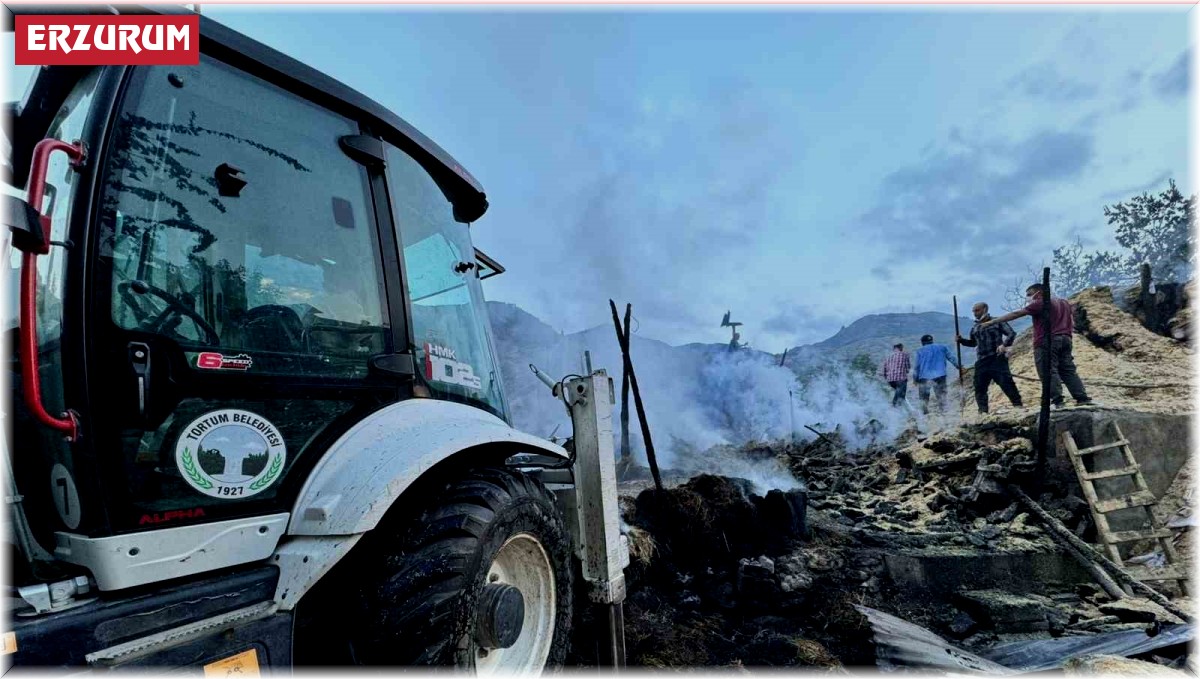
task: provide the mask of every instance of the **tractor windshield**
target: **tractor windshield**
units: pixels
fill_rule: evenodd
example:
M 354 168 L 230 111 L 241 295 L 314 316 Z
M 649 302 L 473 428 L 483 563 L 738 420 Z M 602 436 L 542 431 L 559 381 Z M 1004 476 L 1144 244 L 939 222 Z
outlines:
M 275 86 L 205 57 L 197 68 L 140 68 L 123 103 L 104 187 L 101 256 L 112 259 L 111 316 L 120 328 L 163 336 L 181 345 L 195 369 L 236 370 L 252 365 L 255 373 L 361 378 L 367 372 L 367 357 L 390 350 L 382 301 L 381 269 L 365 171 L 339 149 L 338 138 L 359 132 L 355 122 L 313 105 Z

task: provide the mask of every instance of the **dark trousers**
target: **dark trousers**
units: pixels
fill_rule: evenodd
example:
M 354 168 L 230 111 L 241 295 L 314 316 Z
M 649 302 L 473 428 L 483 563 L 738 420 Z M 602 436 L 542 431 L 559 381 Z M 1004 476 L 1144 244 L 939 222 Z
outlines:
M 929 410 L 929 403 L 931 388 L 935 397 L 935 404 L 936 410 L 940 412 L 944 410 L 945 405 L 946 383 L 946 376 L 941 376 L 931 380 L 923 379 L 916 380 L 918 387 L 918 394 L 922 403 L 922 408 L 924 413 L 928 414 Z
M 888 383 L 894 390 L 892 402 L 892 406 L 901 406 L 906 402 L 907 380 L 901 380 L 899 381 L 889 381 Z
M 1014 382 L 1006 356 L 997 355 L 978 359 L 975 364 L 974 383 L 975 397 L 979 412 L 988 413 L 988 390 L 991 382 L 995 381 L 1014 406 L 1022 406 L 1021 396 Z
M 1078 375 L 1072 353 L 1072 338 L 1067 335 L 1054 335 L 1051 340 L 1050 355 L 1051 381 L 1051 402 L 1060 405 L 1063 401 L 1062 387 L 1064 383 L 1072 397 L 1078 402 L 1086 402 L 1090 400 Z M 1043 341 L 1035 345 L 1035 362 L 1039 376 L 1044 379 L 1044 364 L 1045 350 Z

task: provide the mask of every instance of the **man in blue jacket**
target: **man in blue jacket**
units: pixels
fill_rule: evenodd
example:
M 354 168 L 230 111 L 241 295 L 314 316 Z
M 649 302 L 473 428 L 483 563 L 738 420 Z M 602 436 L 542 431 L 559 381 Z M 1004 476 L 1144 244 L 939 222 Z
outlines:
M 936 399 L 936 408 L 938 412 L 944 412 L 947 374 L 946 363 L 948 361 L 961 371 L 961 366 L 946 346 L 942 344 L 934 344 L 932 335 L 925 334 L 921 339 L 922 346 L 915 354 L 913 372 L 913 378 L 917 386 L 923 412 L 928 414 L 931 386 Z

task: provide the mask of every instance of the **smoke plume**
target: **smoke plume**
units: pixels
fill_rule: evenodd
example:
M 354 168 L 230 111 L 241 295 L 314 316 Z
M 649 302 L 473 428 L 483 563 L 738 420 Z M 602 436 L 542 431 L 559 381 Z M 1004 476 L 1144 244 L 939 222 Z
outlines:
M 785 441 L 792 437 L 799 443 L 816 438 L 805 424 L 823 432 L 838 432 L 853 449 L 893 439 L 908 425 L 907 412 L 890 406 L 890 390 L 876 377 L 854 369 L 844 363 L 815 356 L 782 367 L 775 356 L 751 350 L 730 351 L 721 345 L 674 346 L 635 335 L 631 338 L 631 354 L 660 467 L 688 474 L 711 473 L 750 479 L 762 493 L 771 488 L 789 489 L 801 486 L 772 455 L 753 456 L 737 449 L 749 444 Z M 497 334 L 497 347 L 514 426 L 539 436 L 569 437 L 572 428 L 565 408 L 528 369 L 530 362 L 556 379 L 584 372 L 583 353 L 589 351 L 593 368 L 604 368 L 613 379 L 618 401 L 614 408 L 614 443 L 619 452 L 621 357 L 614 329 L 600 327 L 569 335 L 559 334 L 513 305 L 489 304 L 489 309 Z M 629 402 L 631 447 L 636 460 L 645 465 L 645 450 L 631 393 Z

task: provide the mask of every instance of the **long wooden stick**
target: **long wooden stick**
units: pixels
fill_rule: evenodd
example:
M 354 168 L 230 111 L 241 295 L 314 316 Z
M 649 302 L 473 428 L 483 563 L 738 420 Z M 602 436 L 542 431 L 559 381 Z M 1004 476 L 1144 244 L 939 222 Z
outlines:
M 623 462 L 628 463 L 631 455 L 629 424 L 629 371 L 623 368 L 622 373 L 621 406 L 620 424 L 621 428 L 621 458 Z M 624 319 L 624 333 L 619 339 L 619 344 L 626 347 L 629 343 L 631 314 L 631 304 L 627 304 Z
M 821 439 L 833 445 L 838 446 L 835 442 L 827 437 L 819 431 L 808 425 L 803 425 L 805 428 L 814 433 Z
M 960 418 L 965 407 L 965 394 L 963 382 L 963 366 L 961 350 L 961 345 L 957 339 L 961 336 L 960 332 L 959 317 L 957 307 L 957 300 L 956 295 L 952 297 L 956 340 L 955 341 L 958 364 L 958 380 L 960 388 Z
M 1053 365 L 1052 356 L 1051 299 L 1050 284 L 1050 267 L 1044 267 L 1043 274 L 1042 307 L 1040 311 L 1041 328 L 1043 332 L 1044 352 L 1042 379 L 1042 389 L 1039 418 L 1037 449 L 1037 480 L 1045 479 L 1049 440 L 1051 387 L 1053 377 L 1051 373 Z
M 1107 570 L 1116 582 L 1129 586 L 1161 606 L 1169 612 L 1187 622 L 1191 622 L 1192 618 L 1163 595 L 1144 583 L 1132 577 L 1129 572 L 1100 553 L 1073 533 L 1015 485 L 1009 485 L 1007 489 L 1022 505 L 1041 520 L 1048 530 L 1051 536 L 1061 543 L 1068 543 L 1083 556 Z
M 630 354 L 630 344 L 628 340 L 628 332 L 623 331 L 615 302 L 610 299 L 610 306 L 613 320 L 620 345 L 622 350 L 624 370 L 627 372 L 641 428 L 649 466 L 658 491 L 663 491 L 663 485 L 659 471 L 650 432 Z
M 1060 542 L 1063 549 L 1077 561 L 1091 575 L 1093 579 L 1105 592 L 1109 596 L 1115 600 L 1124 598 L 1126 594 L 1116 582 L 1099 565 L 1088 558 L 1072 545 Z

